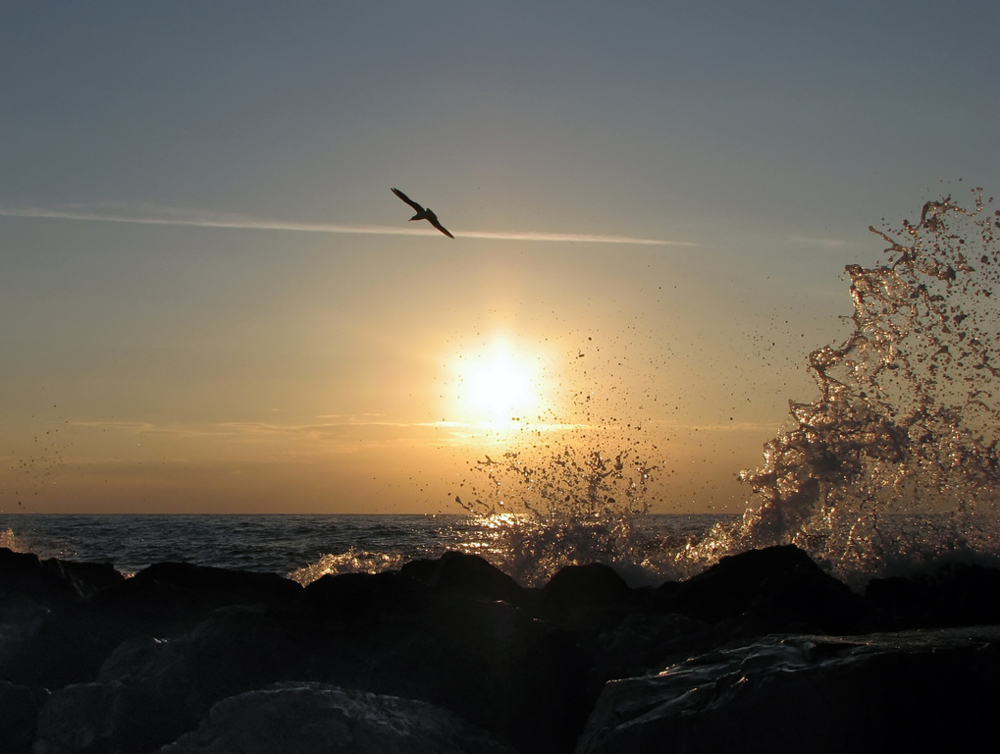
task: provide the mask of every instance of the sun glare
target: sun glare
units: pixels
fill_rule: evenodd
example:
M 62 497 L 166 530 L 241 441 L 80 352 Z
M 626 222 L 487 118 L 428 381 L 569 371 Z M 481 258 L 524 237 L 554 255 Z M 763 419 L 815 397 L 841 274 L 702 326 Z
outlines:
M 460 390 L 458 405 L 465 421 L 497 427 L 507 427 L 535 418 L 541 408 L 539 370 L 531 357 L 519 353 L 506 343 L 498 343 L 480 354 L 461 357 L 458 368 Z

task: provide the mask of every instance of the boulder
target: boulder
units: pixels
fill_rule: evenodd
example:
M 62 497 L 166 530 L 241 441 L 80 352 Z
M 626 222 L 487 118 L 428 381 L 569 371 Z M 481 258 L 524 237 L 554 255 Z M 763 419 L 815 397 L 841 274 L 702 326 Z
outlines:
M 328 574 L 307 585 L 303 591 L 298 610 L 303 616 L 314 619 L 338 620 L 347 623 L 377 622 L 402 611 L 415 610 L 427 596 L 428 587 L 412 579 L 402 577 L 398 572 L 384 572 L 376 574 L 360 573 Z
M 158 754 L 272 754 L 276 752 L 294 752 L 298 754 L 517 754 L 512 749 L 448 711 L 420 701 L 345 689 L 323 683 L 281 683 L 222 700 L 213 707 L 208 717 L 196 731 L 184 735 L 175 742 L 162 748 Z
M 95 678 L 56 690 L 40 715 L 38 751 L 80 754 L 151 752 L 197 726 L 216 702 L 281 681 L 308 681 L 420 700 L 442 707 L 528 753 L 549 754 L 570 751 L 596 695 L 585 688 L 587 664 L 572 640 L 556 628 L 507 603 L 437 595 L 426 591 L 416 610 L 402 608 L 354 622 L 251 607 L 224 609 L 176 637 L 135 636 L 124 641 L 104 662 Z
M 723 751 L 769 754 L 800 752 L 977 750 L 995 737 L 994 712 L 1000 693 L 1000 629 L 993 627 L 866 635 L 846 639 L 823 636 L 771 636 L 741 647 L 716 650 L 670 666 L 657 675 L 629 678 L 607 684 L 578 743 L 577 754 L 608 754 L 615 752 L 670 754 L 706 754 Z
M 515 605 L 524 604 L 525 592 L 512 578 L 479 556 L 453 551 L 449 551 L 437 560 L 416 560 L 404 564 L 400 570 L 400 575 L 422 583 L 439 593 L 491 601 L 503 601 Z
M 640 607 L 640 602 L 635 593 L 613 569 L 599 562 L 586 565 L 574 565 L 561 568 L 541 591 L 538 602 L 538 614 L 548 620 L 580 629 L 595 631 L 616 625 L 627 615 Z
M 281 680 L 314 677 L 316 651 L 323 648 L 309 634 L 287 629 L 258 610 L 243 608 L 227 610 L 201 623 L 182 636 L 168 639 L 141 635 L 126 639 L 107 657 L 93 681 L 73 683 L 54 691 L 39 715 L 37 751 L 55 754 L 103 754 L 107 752 L 148 753 L 196 727 L 216 701 Z M 355 663 L 356 680 L 364 663 L 359 657 Z
M 137 636 L 171 637 L 181 635 L 220 610 L 233 607 L 253 607 L 259 609 L 276 609 L 294 605 L 301 596 L 302 588 L 297 583 L 272 574 L 263 574 L 197 566 L 183 563 L 165 563 L 152 566 L 110 588 L 104 588 L 83 599 L 59 607 L 45 623 L 5 658 L 0 657 L 0 676 L 25 685 L 53 688 L 92 680 L 107 657 L 125 640 Z
M 659 589 L 654 599 L 654 609 L 660 612 L 677 612 L 708 623 L 728 623 L 723 628 L 733 636 L 760 635 L 771 632 L 799 632 L 846 633 L 855 626 L 865 611 L 862 599 L 847 586 L 820 569 L 806 553 L 792 544 L 749 551 L 725 558 L 705 571 L 679 584 L 669 582 Z
M 50 608 L 67 604 L 90 596 L 101 590 L 121 584 L 126 578 L 109 563 L 79 563 L 49 559 L 43 562 L 34 554 L 16 552 L 0 547 L 0 597 L 16 594 Z
M 0 754 L 22 754 L 30 749 L 35 736 L 38 713 L 48 697 L 48 691 L 44 689 L 34 689 L 16 685 L 0 679 Z
M 891 630 L 931 626 L 952 626 L 1000 623 L 1000 570 L 967 564 L 944 567 L 935 573 L 913 578 L 894 577 L 870 580 L 865 591 L 865 598 L 873 614 L 871 621 L 880 628 Z

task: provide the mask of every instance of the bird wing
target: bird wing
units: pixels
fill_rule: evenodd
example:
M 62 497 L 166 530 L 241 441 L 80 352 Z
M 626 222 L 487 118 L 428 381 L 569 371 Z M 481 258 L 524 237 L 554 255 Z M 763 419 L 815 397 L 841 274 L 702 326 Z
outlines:
M 419 213 L 424 213 L 424 208 L 406 196 L 403 192 L 396 188 L 391 188 L 391 191 L 398 197 L 413 208 L 413 209 Z
M 454 236 L 445 228 L 439 222 L 436 217 L 431 218 L 427 218 L 432 225 L 441 232 L 450 238 L 454 239 Z

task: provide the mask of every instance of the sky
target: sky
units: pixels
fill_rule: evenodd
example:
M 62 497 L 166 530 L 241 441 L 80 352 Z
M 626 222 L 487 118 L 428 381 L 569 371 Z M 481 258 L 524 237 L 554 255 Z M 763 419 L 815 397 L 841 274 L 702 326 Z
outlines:
M 927 199 L 1000 191 L 998 4 L 994 2 L 464 2 L 0 2 L 0 512 L 456 513 L 455 496 L 485 490 L 482 460 L 512 453 L 541 464 L 564 453 L 618 455 L 653 468 L 648 500 L 656 512 L 740 512 L 748 494 L 735 475 L 761 462 L 761 446 L 788 418 L 788 400 L 813 400 L 817 392 L 805 367 L 810 350 L 844 339 L 851 310 L 844 265 L 879 263 L 884 245 L 867 227 L 916 218 Z M 390 187 L 433 209 L 454 240 L 417 221 Z

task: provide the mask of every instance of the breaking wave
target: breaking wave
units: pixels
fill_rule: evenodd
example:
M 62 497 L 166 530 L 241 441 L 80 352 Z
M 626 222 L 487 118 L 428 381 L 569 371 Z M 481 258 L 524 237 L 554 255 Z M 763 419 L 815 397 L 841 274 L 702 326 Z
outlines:
M 790 402 L 789 422 L 765 445 L 762 465 L 739 475 L 751 490 L 743 518 L 666 542 L 643 531 L 642 522 L 649 508 L 648 484 L 656 468 L 631 449 L 609 453 L 578 444 L 546 452 L 517 450 L 476 462 L 469 494 L 454 498 L 465 510 L 495 530 L 495 548 L 484 554 L 525 583 L 541 582 L 563 565 L 597 561 L 613 565 L 634 581 L 685 577 L 728 554 L 772 544 L 795 543 L 837 576 L 855 581 L 878 575 L 936 565 L 949 559 L 998 561 L 1000 474 L 997 443 L 1000 430 L 1000 309 L 992 296 L 1000 279 L 999 214 L 977 188 L 968 209 L 948 197 L 924 204 L 918 222 L 903 221 L 901 228 L 869 229 L 886 243 L 886 261 L 872 267 L 846 266 L 853 306 L 853 331 L 843 343 L 816 348 L 807 359 L 820 393 L 813 402 Z

